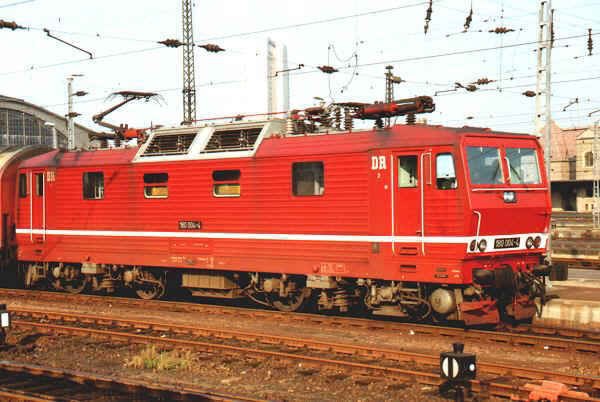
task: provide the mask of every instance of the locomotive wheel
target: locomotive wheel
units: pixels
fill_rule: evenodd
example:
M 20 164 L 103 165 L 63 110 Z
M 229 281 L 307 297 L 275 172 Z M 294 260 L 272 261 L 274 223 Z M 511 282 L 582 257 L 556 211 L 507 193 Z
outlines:
M 297 291 L 293 292 L 284 298 L 279 297 L 275 300 L 273 300 L 272 304 L 277 310 L 285 312 L 295 312 L 301 310 L 306 304 L 310 300 L 311 290 L 306 288 L 304 288 Z
M 62 286 L 65 291 L 69 293 L 76 294 L 82 293 L 86 288 L 88 283 L 87 279 L 82 275 L 81 276 L 81 277 L 68 282 L 69 283 L 64 283 Z
M 82 293 L 86 289 L 89 282 L 85 275 L 81 274 L 81 268 L 78 266 L 70 265 L 66 265 L 63 269 L 64 276 L 58 280 L 58 287 L 55 285 L 59 290 L 61 289 L 69 293 L 76 294 Z
M 159 299 L 163 297 L 165 293 L 166 289 L 166 285 L 164 277 L 157 273 L 155 273 L 149 270 L 140 270 L 140 277 L 136 283 L 136 287 L 135 291 L 138 297 L 142 299 L 148 300 L 153 299 Z

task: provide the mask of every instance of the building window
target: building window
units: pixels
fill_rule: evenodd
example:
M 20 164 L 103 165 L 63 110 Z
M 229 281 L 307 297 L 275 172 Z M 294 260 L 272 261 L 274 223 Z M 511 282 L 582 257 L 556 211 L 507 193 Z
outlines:
M 446 190 L 451 189 L 457 189 L 457 182 L 455 170 L 454 162 L 452 154 L 448 153 L 445 153 L 436 155 L 436 184 L 438 189 Z
M 27 197 L 27 175 L 25 174 L 19 174 L 19 197 L 23 198 Z
M 296 196 L 320 196 L 324 194 L 324 166 L 323 162 L 300 162 L 292 164 L 292 184 L 293 194 Z
M 35 181 L 36 195 L 39 196 L 43 196 L 44 194 L 44 174 L 42 173 L 36 173 L 35 176 Z
M 220 170 L 216 171 L 213 171 L 212 176 L 214 181 L 219 182 L 213 184 L 213 195 L 216 197 L 239 197 L 241 194 L 241 187 L 239 181 L 241 174 L 240 170 Z
M 398 157 L 398 188 L 412 188 L 417 187 L 418 180 L 417 179 L 417 156 L 411 156 L 402 156 Z
M 85 172 L 83 175 L 83 198 L 88 200 L 103 199 L 104 197 L 104 176 L 103 172 Z
M 592 152 L 587 152 L 584 154 L 585 166 L 588 167 L 592 167 L 594 163 L 594 157 Z
M 168 198 L 168 173 L 147 173 L 143 175 L 144 183 L 144 198 Z

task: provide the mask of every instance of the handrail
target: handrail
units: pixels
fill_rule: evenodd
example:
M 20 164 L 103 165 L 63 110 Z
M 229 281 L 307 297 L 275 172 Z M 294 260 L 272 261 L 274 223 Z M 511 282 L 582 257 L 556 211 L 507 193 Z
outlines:
M 424 240 L 425 234 L 425 223 L 424 219 L 425 215 L 424 194 L 425 177 L 424 166 L 424 158 L 427 154 L 427 156 L 431 157 L 431 152 L 425 152 L 421 153 L 420 162 L 420 174 L 421 178 L 420 183 L 420 199 L 421 221 L 421 245 L 422 255 L 425 255 L 425 238 Z M 431 177 L 431 172 L 429 172 L 429 173 Z
M 473 210 L 473 214 L 474 212 L 478 217 L 477 229 L 476 234 L 476 243 L 479 243 L 480 229 L 481 222 L 482 218 L 482 214 L 478 211 L 477 210 Z

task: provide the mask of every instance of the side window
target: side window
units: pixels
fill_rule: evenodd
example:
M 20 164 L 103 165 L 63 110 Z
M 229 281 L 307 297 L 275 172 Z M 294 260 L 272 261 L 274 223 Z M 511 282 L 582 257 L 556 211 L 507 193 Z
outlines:
M 144 183 L 144 198 L 168 198 L 168 173 L 147 173 L 143 175 Z
M 324 166 L 323 162 L 300 162 L 292 164 L 292 185 L 293 195 L 298 196 L 320 196 L 324 194 Z
M 22 198 L 26 198 L 28 193 L 27 188 L 27 175 L 25 174 L 19 174 L 19 197 Z
M 83 175 L 83 198 L 91 200 L 104 198 L 104 177 L 103 172 L 85 172 Z
M 240 170 L 220 170 L 216 171 L 213 171 L 212 175 L 213 181 L 217 182 L 213 184 L 213 195 L 216 197 L 239 197 L 241 194 L 241 187 L 239 181 L 241 174 Z
M 417 156 L 410 155 L 412 156 L 402 156 L 398 157 L 398 188 L 412 188 L 417 187 Z
M 594 163 L 594 157 L 592 152 L 587 152 L 584 154 L 585 166 L 586 167 L 592 167 Z
M 457 189 L 457 182 L 455 170 L 454 161 L 452 154 L 448 153 L 445 153 L 436 155 L 436 184 L 438 189 L 446 190 L 451 189 Z
M 35 181 L 36 195 L 39 196 L 43 196 L 44 194 L 44 174 L 42 173 L 36 173 L 35 176 Z

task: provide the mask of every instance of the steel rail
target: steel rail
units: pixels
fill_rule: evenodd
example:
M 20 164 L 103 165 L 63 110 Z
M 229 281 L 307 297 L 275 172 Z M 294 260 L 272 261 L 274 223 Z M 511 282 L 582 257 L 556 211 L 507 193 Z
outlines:
M 160 396 L 167 398 L 175 396 L 183 400 L 196 401 L 235 402 L 267 402 L 263 400 L 240 396 L 228 395 L 205 390 L 194 387 L 158 385 L 154 382 L 153 383 L 93 374 L 80 371 L 64 370 L 51 367 L 7 361 L 0 361 L 0 370 L 18 375 L 24 374 L 28 376 L 26 380 L 20 380 L 15 384 L 11 384 L 8 378 L 3 377 L 0 386 L 0 397 L 12 398 L 8 400 L 41 401 L 52 401 L 61 400 L 76 401 L 80 399 L 72 397 L 56 396 L 56 390 L 64 395 L 64 388 L 56 389 L 47 383 L 42 386 L 34 384 L 36 379 L 51 379 L 55 382 L 60 381 L 66 381 L 75 385 L 88 384 L 102 394 L 106 390 L 120 391 L 124 394 L 139 394 Z M 33 387 L 37 391 L 30 391 L 25 384 L 32 382 Z M 18 385 L 15 390 L 11 385 Z M 90 400 L 88 395 L 84 400 Z
M 258 358 L 272 358 L 287 361 L 302 361 L 306 367 L 331 367 L 336 369 L 349 370 L 369 375 L 409 382 L 415 382 L 428 385 L 439 386 L 442 382 L 438 374 L 427 372 L 366 364 L 307 356 L 226 345 L 195 341 L 164 338 L 119 332 L 104 331 L 95 329 L 36 323 L 29 322 L 20 324 L 43 331 L 84 336 L 92 336 L 133 343 L 161 345 L 173 347 L 193 348 L 199 350 L 237 355 L 250 356 Z M 475 392 L 479 392 L 489 396 L 495 396 L 524 401 L 528 400 L 530 391 L 523 387 L 510 384 L 503 384 L 490 381 L 475 380 L 470 382 L 471 389 Z M 600 399 L 592 398 L 574 397 L 564 398 L 560 400 L 566 402 L 589 401 L 600 402 Z
M 555 328 L 524 325 L 500 331 L 467 329 L 449 326 L 387 321 L 369 318 L 344 317 L 305 313 L 290 313 L 245 307 L 232 307 L 176 301 L 142 300 L 130 298 L 62 293 L 43 291 L 8 289 L 0 288 L 0 297 L 33 297 L 37 300 L 70 301 L 78 305 L 88 302 L 95 305 L 99 302 L 113 306 L 117 305 L 166 310 L 191 312 L 215 315 L 247 316 L 252 318 L 324 325 L 337 328 L 359 328 L 382 331 L 389 331 L 402 334 L 450 337 L 456 337 L 490 343 L 507 344 L 517 346 L 530 346 L 574 352 L 600 353 L 600 332 L 566 328 Z M 10 305 L 11 299 L 4 299 Z
M 240 347 L 222 344 L 215 345 L 211 343 L 173 338 L 172 335 L 187 334 L 203 337 L 234 340 L 244 342 L 258 343 L 296 348 L 328 353 L 342 354 L 348 356 L 361 356 L 379 360 L 386 360 L 406 362 L 437 367 L 439 363 L 439 355 L 431 355 L 395 350 L 320 341 L 260 333 L 194 326 L 115 318 L 105 316 L 50 312 L 35 310 L 15 309 L 14 312 L 18 317 L 23 315 L 49 321 L 58 321 L 82 324 L 105 325 L 111 326 L 110 330 L 91 329 L 79 327 L 58 326 L 46 322 L 40 323 L 15 319 L 13 323 L 19 326 L 28 326 L 38 329 L 64 330 L 78 334 L 98 334 L 94 331 L 104 331 L 106 336 L 128 341 L 143 340 L 151 344 L 150 338 L 145 338 L 141 335 L 124 332 L 127 328 L 140 329 L 158 332 L 160 336 L 148 336 L 154 339 L 164 339 L 159 343 L 174 346 L 198 347 L 241 352 Z M 531 368 L 479 361 L 478 370 L 486 374 L 497 376 L 505 376 L 530 380 L 546 379 L 561 382 L 571 386 L 582 387 L 600 392 L 600 378 L 575 375 Z M 257 349 L 252 349 L 251 353 L 257 353 Z M 273 355 L 273 357 L 284 357 L 281 355 Z M 119 328 L 116 332 L 113 327 Z M 262 349 L 258 354 L 263 354 Z
M 565 263 L 571 268 L 577 269 L 596 270 L 600 270 L 600 261 L 597 257 L 593 258 L 577 257 L 569 258 L 571 257 L 556 256 L 558 257 L 553 257 L 553 261 L 561 263 Z

